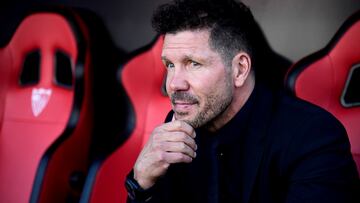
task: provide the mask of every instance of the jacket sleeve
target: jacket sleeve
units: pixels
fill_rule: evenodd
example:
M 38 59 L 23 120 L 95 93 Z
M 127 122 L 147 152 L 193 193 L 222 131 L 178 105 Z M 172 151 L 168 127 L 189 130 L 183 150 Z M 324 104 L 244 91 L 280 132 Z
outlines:
M 163 177 L 152 187 L 154 187 L 152 197 L 147 200 L 148 201 L 131 200 L 128 195 L 127 199 L 127 203 L 156 203 L 167 202 L 169 201 L 165 199 L 169 197 L 168 196 L 170 188 L 168 181 L 165 177 Z M 172 121 L 173 111 L 170 111 L 167 115 L 164 123 Z M 133 171 L 129 172 L 132 173 L 132 172 Z
M 355 164 L 350 151 L 350 145 L 346 131 L 342 125 L 333 116 L 322 115 L 309 119 L 303 123 L 302 128 L 298 130 L 298 134 L 294 135 L 287 151 L 285 161 L 287 164 L 287 180 L 288 188 L 286 200 L 287 203 L 313 202 L 320 203 L 336 203 L 340 202 L 345 203 L 360 202 L 359 194 L 360 196 L 359 178 Z
M 153 187 L 151 193 L 151 197 L 144 201 L 136 200 L 131 200 L 131 199 L 128 195 L 127 199 L 127 203 L 167 203 L 172 201 L 169 201 L 169 196 L 171 192 L 171 186 L 169 185 L 168 178 L 164 177 L 163 177 L 159 179 Z

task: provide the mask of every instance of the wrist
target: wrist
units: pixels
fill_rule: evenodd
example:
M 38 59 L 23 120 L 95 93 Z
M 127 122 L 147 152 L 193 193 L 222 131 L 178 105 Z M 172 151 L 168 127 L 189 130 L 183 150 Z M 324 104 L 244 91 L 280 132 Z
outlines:
M 153 190 L 151 186 L 149 187 L 143 188 L 143 186 L 135 179 L 133 170 L 132 170 L 128 176 L 127 176 L 125 184 L 128 194 L 128 195 L 131 200 L 144 201 L 146 202 L 147 201 L 151 199 L 152 197 Z M 146 183 L 145 186 L 147 186 Z
M 146 190 L 150 188 L 154 185 L 154 182 L 144 178 L 142 178 L 136 175 L 136 174 L 135 172 L 133 178 L 134 176 L 134 178 L 142 189 Z

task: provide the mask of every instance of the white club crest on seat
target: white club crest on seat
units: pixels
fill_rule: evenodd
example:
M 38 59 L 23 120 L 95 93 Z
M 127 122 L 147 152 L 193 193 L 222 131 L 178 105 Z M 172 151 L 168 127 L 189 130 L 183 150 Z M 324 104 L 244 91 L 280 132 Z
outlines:
M 39 88 L 33 88 L 32 92 L 31 101 L 32 110 L 33 114 L 35 117 L 39 116 L 46 106 L 49 100 L 52 93 L 52 91 L 51 89 Z

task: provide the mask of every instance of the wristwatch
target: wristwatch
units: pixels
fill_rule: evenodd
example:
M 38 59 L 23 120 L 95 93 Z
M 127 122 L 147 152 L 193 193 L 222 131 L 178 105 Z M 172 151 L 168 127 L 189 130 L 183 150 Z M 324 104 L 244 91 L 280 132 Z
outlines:
M 152 197 L 153 187 L 150 188 L 145 190 L 139 184 L 134 178 L 134 175 L 132 170 L 127 176 L 125 183 L 125 186 L 127 190 L 129 198 L 132 200 L 148 202 Z

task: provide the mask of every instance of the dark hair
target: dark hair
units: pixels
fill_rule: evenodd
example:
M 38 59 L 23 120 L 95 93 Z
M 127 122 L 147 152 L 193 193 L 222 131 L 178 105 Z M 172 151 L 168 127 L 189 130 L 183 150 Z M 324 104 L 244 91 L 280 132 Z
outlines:
M 155 12 L 151 23 L 158 34 L 175 33 L 180 31 L 191 30 L 208 29 L 210 33 L 209 43 L 211 48 L 219 53 L 226 65 L 230 65 L 233 58 L 239 51 L 243 51 L 249 54 L 252 59 L 253 66 L 255 61 L 256 39 L 259 34 L 256 28 L 257 25 L 249 8 L 241 2 L 237 2 L 234 0 L 174 0 L 173 2 L 161 5 Z

